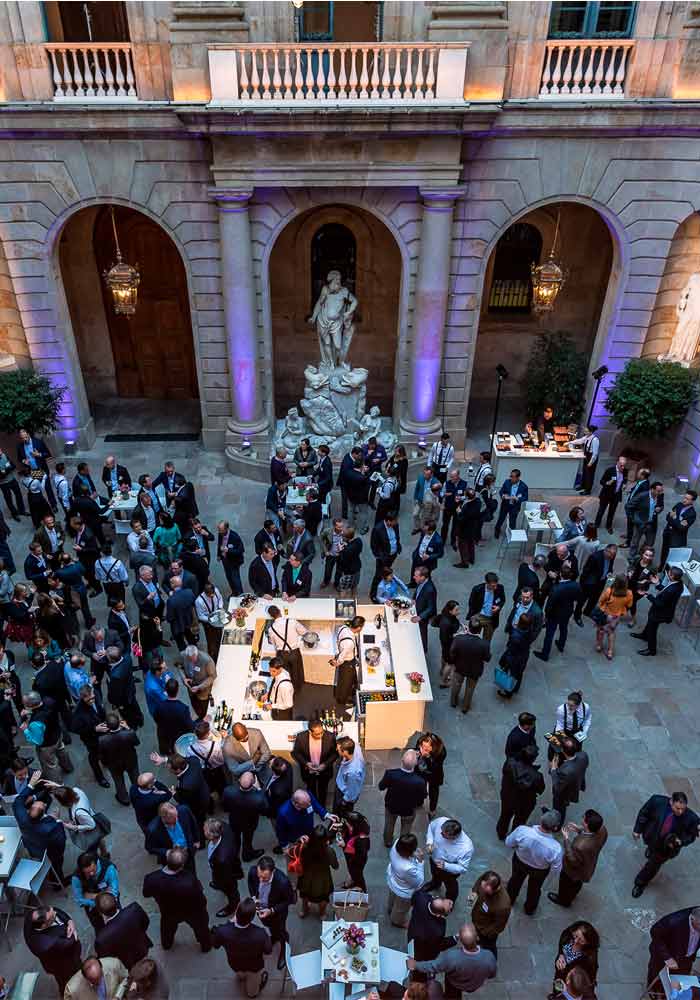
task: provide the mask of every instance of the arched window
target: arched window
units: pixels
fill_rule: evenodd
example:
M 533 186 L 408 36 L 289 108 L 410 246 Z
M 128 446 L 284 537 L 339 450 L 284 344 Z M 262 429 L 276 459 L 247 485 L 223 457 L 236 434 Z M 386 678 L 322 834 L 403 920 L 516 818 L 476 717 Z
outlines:
M 542 237 L 535 227 L 526 223 L 515 223 L 505 232 L 496 245 L 493 273 L 488 302 L 488 312 L 493 313 L 529 313 L 531 308 L 532 290 L 530 275 L 531 265 L 539 263 L 542 249 Z
M 354 294 L 356 279 L 356 240 L 350 229 L 339 223 L 328 223 L 320 228 L 313 236 L 311 244 L 311 306 L 315 303 L 322 287 L 326 283 L 328 271 L 339 270 L 344 285 Z

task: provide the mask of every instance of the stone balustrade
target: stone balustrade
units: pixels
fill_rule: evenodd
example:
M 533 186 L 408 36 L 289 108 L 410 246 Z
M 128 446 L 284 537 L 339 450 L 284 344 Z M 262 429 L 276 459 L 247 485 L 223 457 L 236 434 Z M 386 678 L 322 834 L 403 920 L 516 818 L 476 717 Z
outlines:
M 59 43 L 45 44 L 49 57 L 55 100 L 78 100 L 117 101 L 138 99 L 133 64 L 132 46 L 128 43 Z
M 399 104 L 426 102 L 460 103 L 464 101 L 464 85 L 469 43 L 449 44 L 432 43 L 400 44 L 280 44 L 210 46 L 209 51 L 211 101 L 213 105 L 265 102 L 272 104 L 346 102 L 366 101 Z
M 625 97 L 625 87 L 635 42 L 627 39 L 597 40 L 547 40 L 539 95 L 539 99 L 578 98 L 621 99 Z

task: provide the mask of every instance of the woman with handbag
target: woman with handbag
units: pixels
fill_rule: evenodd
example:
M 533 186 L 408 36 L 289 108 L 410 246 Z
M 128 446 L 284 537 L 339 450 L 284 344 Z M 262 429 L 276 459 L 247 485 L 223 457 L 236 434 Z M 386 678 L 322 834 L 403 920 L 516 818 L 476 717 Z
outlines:
M 509 699 L 519 690 L 530 653 L 532 616 L 525 611 L 519 618 L 517 624 L 511 628 L 508 638 L 506 647 L 499 661 L 499 665 L 503 673 L 496 672 L 497 686 L 497 692 L 501 697 Z
M 611 586 L 604 588 L 597 606 L 592 611 L 592 617 L 596 627 L 596 651 L 603 651 L 608 660 L 612 660 L 614 654 L 615 632 L 621 619 L 628 614 L 633 602 L 633 594 L 628 585 L 627 575 L 623 574 L 617 574 Z
M 106 842 L 106 838 L 111 831 L 111 822 L 100 813 L 94 811 L 85 792 L 77 787 L 64 786 L 45 780 L 44 784 L 52 791 L 53 798 L 62 808 L 57 818 L 69 835 L 72 842 L 80 852 L 95 851 L 102 857 L 110 857 Z M 67 819 L 62 818 L 67 814 Z
M 364 873 L 365 866 L 367 862 L 371 844 L 369 823 L 365 816 L 357 812 L 351 811 L 344 816 L 337 840 L 338 844 L 343 851 L 349 877 L 342 886 L 347 889 L 356 888 L 366 892 L 367 888 Z
M 5 622 L 4 633 L 7 640 L 13 642 L 23 642 L 28 649 L 34 637 L 35 627 L 35 611 L 31 606 L 37 591 L 25 584 L 17 583 L 14 588 L 12 599 L 4 608 Z
M 330 845 L 329 833 L 326 827 L 320 824 L 315 827 L 301 848 L 300 859 L 302 870 L 297 882 L 297 890 L 301 900 L 299 915 L 302 919 L 308 916 L 310 903 L 319 905 L 319 918 L 323 919 L 334 888 L 331 869 L 338 870 L 339 864 L 335 852 Z

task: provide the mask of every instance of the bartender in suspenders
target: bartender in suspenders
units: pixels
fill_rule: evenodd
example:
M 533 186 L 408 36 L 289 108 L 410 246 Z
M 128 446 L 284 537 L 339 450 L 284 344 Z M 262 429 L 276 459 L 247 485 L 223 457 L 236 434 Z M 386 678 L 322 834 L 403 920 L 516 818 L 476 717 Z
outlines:
M 365 618 L 361 616 L 357 616 L 341 626 L 336 636 L 337 650 L 337 655 L 329 661 L 331 666 L 336 668 L 334 683 L 334 698 L 342 713 L 348 705 L 353 703 L 358 684 L 357 668 L 360 661 L 360 654 L 359 637 L 365 622 Z
M 590 495 L 593 487 L 600 449 L 600 441 L 596 433 L 597 427 L 593 425 L 587 427 L 585 436 L 569 442 L 569 447 L 583 446 L 583 461 L 580 486 L 578 492 L 583 495 Z
M 454 447 L 451 442 L 449 433 L 445 432 L 441 434 L 440 441 L 433 444 L 431 448 L 429 459 L 429 463 L 436 478 L 443 484 L 445 483 L 449 469 L 454 460 Z
M 302 653 L 300 647 L 300 639 L 308 630 L 301 622 L 287 618 L 283 618 L 279 606 L 271 605 L 266 609 L 271 621 L 267 631 L 269 642 L 274 646 L 278 658 L 282 660 L 284 666 L 290 676 L 295 692 L 299 691 L 304 683 L 304 667 Z
M 272 680 L 263 709 L 271 711 L 272 721 L 289 720 L 293 719 L 294 689 L 291 679 L 280 658 L 275 656 L 270 662 L 269 667 Z

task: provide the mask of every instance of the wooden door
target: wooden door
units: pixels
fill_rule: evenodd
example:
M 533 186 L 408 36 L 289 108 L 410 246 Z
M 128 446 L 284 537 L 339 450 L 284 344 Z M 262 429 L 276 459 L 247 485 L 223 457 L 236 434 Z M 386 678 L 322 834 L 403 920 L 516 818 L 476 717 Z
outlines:
M 136 312 L 130 319 L 115 314 L 108 289 L 103 282 L 103 293 L 116 369 L 117 389 L 120 396 L 157 399 L 190 399 L 199 398 L 185 269 L 178 250 L 162 228 L 145 216 L 128 209 L 116 208 L 115 214 L 120 245 L 124 261 L 138 266 L 141 275 Z M 100 273 L 109 268 L 115 260 L 110 210 L 105 207 L 97 218 L 94 233 L 95 253 Z

